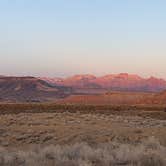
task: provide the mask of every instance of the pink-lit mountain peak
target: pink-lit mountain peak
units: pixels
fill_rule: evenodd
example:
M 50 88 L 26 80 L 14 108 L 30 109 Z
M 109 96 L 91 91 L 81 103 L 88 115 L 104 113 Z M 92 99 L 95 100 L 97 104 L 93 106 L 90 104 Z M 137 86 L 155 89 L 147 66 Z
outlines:
M 161 91 L 166 89 L 166 81 L 162 79 L 160 79 L 153 77 L 147 78 L 143 78 L 135 74 L 122 73 L 118 74 L 111 74 L 99 77 L 97 77 L 93 75 L 88 74 L 82 75 L 75 75 L 71 77 L 69 77 L 65 79 L 50 79 L 50 82 L 49 79 L 43 79 L 49 82 L 53 83 L 57 85 L 65 86 L 69 86 L 75 88 L 101 88 L 111 90 L 140 91 L 152 91 L 156 92 L 157 91 Z
M 114 78 L 121 79 L 136 79 L 134 80 L 144 79 L 139 76 L 135 74 L 121 73 L 119 74 L 112 74 L 106 75 L 100 78 L 107 79 L 116 79 Z
M 164 79 L 155 77 L 153 76 L 150 77 L 146 80 L 157 81 L 166 81 Z
M 66 78 L 65 80 L 91 80 L 96 79 L 96 76 L 89 74 L 83 74 L 85 75 L 81 74 L 83 75 L 75 75 L 71 77 Z

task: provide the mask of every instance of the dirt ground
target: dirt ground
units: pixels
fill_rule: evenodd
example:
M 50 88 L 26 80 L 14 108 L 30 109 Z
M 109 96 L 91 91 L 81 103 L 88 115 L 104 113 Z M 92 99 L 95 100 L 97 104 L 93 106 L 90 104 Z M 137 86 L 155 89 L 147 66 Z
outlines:
M 150 137 L 154 137 L 159 140 L 162 145 L 166 146 L 166 119 L 157 118 L 155 119 L 148 116 L 140 117 L 142 116 L 132 115 L 132 117 L 128 111 L 128 115 L 107 114 L 93 113 L 86 113 L 76 112 L 72 113 L 68 111 L 58 112 L 54 111 L 54 112 L 31 113 L 5 114 L 0 114 L 0 146 L 7 148 L 17 147 L 22 148 L 27 148 L 35 144 L 44 146 L 53 145 L 73 144 L 77 142 L 86 142 L 91 145 L 99 143 L 103 143 L 107 142 L 116 141 L 124 143 L 137 143 Z

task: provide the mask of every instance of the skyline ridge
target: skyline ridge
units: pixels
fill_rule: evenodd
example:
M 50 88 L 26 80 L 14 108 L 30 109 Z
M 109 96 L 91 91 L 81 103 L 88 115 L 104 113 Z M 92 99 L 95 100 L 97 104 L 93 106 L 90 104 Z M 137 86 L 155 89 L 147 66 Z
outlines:
M 166 80 L 166 78 L 160 77 L 153 75 L 143 76 L 139 74 L 133 73 L 121 72 L 119 73 L 109 73 L 101 75 L 94 74 L 88 73 L 81 73 L 73 74 L 65 76 L 52 76 L 40 75 L 42 76 L 35 74 L 33 75 L 29 74 L 31 75 L 25 74 L 26 75 L 22 74 L 0 74 L 0 77 L 31 77 L 42 78 L 46 77 L 51 78 L 61 78 L 65 79 L 66 78 L 70 78 L 76 76 L 93 76 L 97 78 L 99 77 L 103 77 L 112 75 L 116 76 L 117 75 L 122 75 L 135 76 L 140 77 L 144 79 L 147 79 L 154 78 Z

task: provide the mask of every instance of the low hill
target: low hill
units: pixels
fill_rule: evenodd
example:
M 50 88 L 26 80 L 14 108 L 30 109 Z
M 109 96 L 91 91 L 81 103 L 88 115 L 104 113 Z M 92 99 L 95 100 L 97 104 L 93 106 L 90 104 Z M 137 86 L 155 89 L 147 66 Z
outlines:
M 166 105 L 166 91 L 165 91 L 158 93 L 153 96 L 153 97 L 148 100 L 147 99 L 147 104 L 159 104 Z
M 84 104 L 101 105 L 119 105 L 124 104 L 129 105 L 140 104 L 144 104 L 144 100 L 145 101 L 148 99 L 152 99 L 155 94 L 156 93 L 152 93 L 134 92 L 112 92 L 108 93 L 95 95 L 72 95 L 66 98 L 59 101 L 59 103 L 68 104 Z
M 140 104 L 147 105 L 145 104 L 152 105 L 166 105 L 166 91 L 161 92 L 157 93 L 143 92 L 129 92 L 111 91 L 113 92 L 108 92 L 103 94 L 93 95 L 72 95 L 64 99 L 60 100 L 60 103 L 73 104 L 82 104 L 107 105 L 124 105 L 122 104 L 129 105 L 135 105 Z
M 61 86 L 55 86 L 51 85 L 45 81 L 41 80 L 37 78 L 31 77 L 0 77 L 0 101 L 9 101 L 32 102 L 38 102 L 43 101 L 54 100 L 57 98 L 61 98 L 67 96 L 70 91 L 68 88 Z

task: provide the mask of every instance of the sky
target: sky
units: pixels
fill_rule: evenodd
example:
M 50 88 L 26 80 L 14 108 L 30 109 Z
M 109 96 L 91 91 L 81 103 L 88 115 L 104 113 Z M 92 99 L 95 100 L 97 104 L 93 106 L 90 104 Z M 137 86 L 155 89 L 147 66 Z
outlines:
M 154 76 L 166 79 L 166 49 L 165 45 L 166 41 L 166 0 L 0 0 L 0 75 L 25 75 L 59 77 L 65 77 L 76 74 L 94 74 L 99 76 L 111 73 L 128 73 L 137 74 L 146 77 L 153 75 Z

